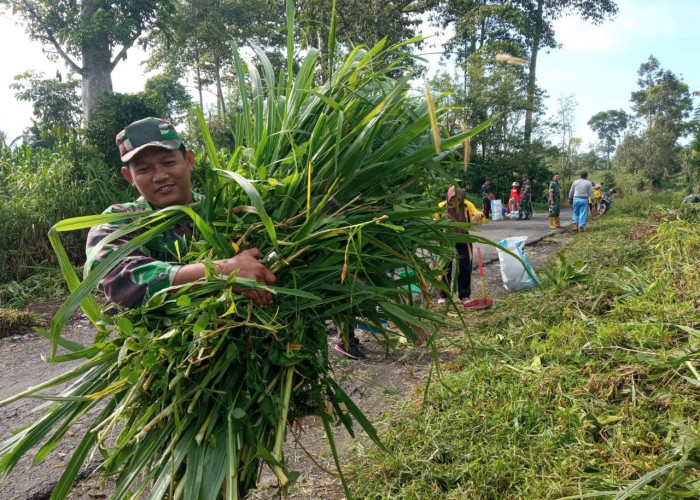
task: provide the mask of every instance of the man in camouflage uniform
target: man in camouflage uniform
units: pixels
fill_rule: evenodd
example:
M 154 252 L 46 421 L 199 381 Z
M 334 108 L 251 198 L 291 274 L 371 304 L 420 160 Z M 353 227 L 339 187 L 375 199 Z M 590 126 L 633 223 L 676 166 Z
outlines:
M 552 180 L 549 185 L 549 228 L 553 229 L 561 227 L 560 224 L 560 193 L 561 187 L 559 182 L 560 178 L 560 173 L 555 173 Z
M 191 190 L 191 178 L 194 162 L 194 152 L 185 147 L 172 124 L 167 120 L 152 117 L 133 122 L 118 134 L 116 140 L 124 166 L 120 169 L 123 177 L 142 194 L 135 202 L 112 205 L 104 213 L 124 213 L 143 212 L 178 205 L 187 205 L 201 200 L 202 196 Z M 100 282 L 108 299 L 124 307 L 137 307 L 159 292 L 170 287 L 197 281 L 205 276 L 205 264 L 179 264 L 179 256 L 185 255 L 194 230 L 191 220 L 178 222 L 174 227 L 156 236 L 123 258 Z M 89 231 L 86 247 L 86 268 L 91 271 L 111 254 L 140 233 L 134 232 L 121 236 L 101 245 L 101 241 L 128 223 L 130 218 L 95 226 Z M 256 248 L 241 251 L 232 258 L 215 261 L 215 272 L 227 275 L 238 269 L 238 276 L 251 278 L 261 283 L 275 284 L 274 274 L 259 261 L 263 254 Z M 261 307 L 271 303 L 272 297 L 269 292 L 248 289 L 241 292 Z
M 518 219 L 523 219 L 527 220 L 532 212 L 531 201 L 531 189 L 530 182 L 527 175 L 523 173 L 522 177 L 521 188 L 520 196 L 521 195 L 518 217 Z

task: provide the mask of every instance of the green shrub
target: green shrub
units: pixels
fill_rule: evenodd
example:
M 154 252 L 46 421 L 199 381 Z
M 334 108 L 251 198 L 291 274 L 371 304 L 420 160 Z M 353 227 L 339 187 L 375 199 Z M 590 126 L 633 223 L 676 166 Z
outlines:
M 101 96 L 98 106 L 96 117 L 90 122 L 85 130 L 85 137 L 89 144 L 94 145 L 104 156 L 105 164 L 116 169 L 122 165 L 115 143 L 116 134 L 134 121 L 151 116 L 170 116 L 166 100 L 155 94 L 142 95 L 138 94 L 122 94 L 118 93 L 110 94 L 105 93 Z
M 34 149 L 24 146 L 14 149 L 2 147 L 0 151 L 0 283 L 25 279 L 35 273 L 37 269 L 55 262 L 54 254 L 47 237 L 48 230 L 58 221 L 68 217 L 102 212 L 108 205 L 124 199 L 125 183 L 117 173 L 106 168 L 102 161 L 102 156 L 92 148 L 83 146 L 75 141 L 49 149 Z M 84 261 L 84 233 L 78 232 L 67 236 L 65 243 L 71 261 L 78 265 Z

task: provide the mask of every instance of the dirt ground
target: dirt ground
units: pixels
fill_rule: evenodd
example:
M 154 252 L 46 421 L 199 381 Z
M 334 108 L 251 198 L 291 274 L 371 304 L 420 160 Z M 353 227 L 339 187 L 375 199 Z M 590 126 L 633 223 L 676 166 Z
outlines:
M 367 358 L 359 361 L 347 359 L 335 351 L 331 352 L 334 371 L 346 391 L 360 408 L 374 423 L 380 433 L 393 412 L 405 402 L 407 397 L 423 387 L 432 360 L 418 348 L 403 348 L 388 356 L 384 347 L 365 330 L 358 330 L 357 335 L 366 348 Z M 289 436 L 284 453 L 290 469 L 301 473 L 288 498 L 300 500 L 313 499 L 335 500 L 345 498 L 339 481 L 333 472 L 335 467 L 321 424 L 313 418 L 306 418 Z M 22 331 L 0 341 L 0 399 L 4 399 L 35 384 L 65 372 L 70 366 L 66 363 L 51 365 L 43 360 L 49 355 L 49 343 L 36 332 Z M 0 485 L 0 500 L 47 499 L 87 426 L 87 419 L 76 422 L 69 434 L 42 462 L 32 467 L 28 455 L 23 458 L 5 482 Z M 0 409 L 0 442 L 10 437 L 12 431 L 35 420 L 40 413 L 33 412 L 38 403 L 31 400 L 20 400 Z M 554 234 L 526 247 L 525 256 L 535 270 L 546 263 L 574 234 L 567 232 Z M 87 319 L 77 312 L 68 323 L 64 332 L 66 338 L 85 344 L 90 344 L 95 331 Z M 367 438 L 351 439 L 343 428 L 338 428 L 334 437 L 343 461 L 363 452 L 367 444 Z M 484 266 L 486 294 L 497 302 L 510 293 L 503 289 L 498 261 Z M 109 498 L 110 484 L 101 490 L 98 478 L 90 477 L 75 485 L 71 499 Z M 260 490 L 250 496 L 256 499 L 278 498 L 274 476 L 263 471 Z M 51 302 L 32 306 L 31 310 L 43 315 L 48 321 L 61 303 Z M 477 269 L 473 279 L 473 298 L 481 297 L 481 287 Z M 329 337 L 329 349 L 336 339 Z M 357 436 L 363 436 L 358 426 Z

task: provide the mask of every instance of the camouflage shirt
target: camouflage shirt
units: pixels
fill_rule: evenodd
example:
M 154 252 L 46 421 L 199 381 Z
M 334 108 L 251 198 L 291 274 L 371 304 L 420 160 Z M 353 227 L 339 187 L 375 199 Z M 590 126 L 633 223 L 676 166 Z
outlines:
M 530 183 L 529 179 L 525 179 L 527 180 L 522 181 L 520 195 L 521 193 L 521 202 L 527 202 L 531 201 L 531 198 Z
M 554 204 L 559 204 L 560 200 L 560 193 L 561 187 L 559 182 L 552 180 L 549 185 L 549 190 L 552 194 Z
M 190 218 L 177 223 L 173 228 L 156 236 L 144 245 L 128 255 L 107 274 L 100 282 L 101 287 L 109 300 L 125 307 L 136 307 L 145 302 L 156 293 L 170 286 L 181 265 L 177 263 L 179 254 L 184 256 L 187 252 L 187 241 L 193 232 L 193 225 Z M 95 226 L 89 230 L 86 245 L 86 271 L 91 271 L 118 248 L 136 236 L 138 231 L 115 239 L 102 247 L 96 254 L 93 250 L 101 240 L 133 219 L 126 219 Z M 134 202 L 112 205 L 103 212 L 104 214 L 125 212 L 129 213 L 149 211 L 154 208 L 141 197 Z M 192 192 L 195 201 L 202 200 L 202 195 Z

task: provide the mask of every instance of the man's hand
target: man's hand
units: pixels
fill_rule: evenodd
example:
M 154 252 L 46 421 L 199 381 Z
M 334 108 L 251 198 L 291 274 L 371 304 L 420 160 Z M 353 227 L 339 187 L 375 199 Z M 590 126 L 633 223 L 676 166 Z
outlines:
M 253 279 L 260 283 L 268 285 L 273 285 L 276 279 L 273 273 L 263 264 L 259 260 L 264 256 L 257 247 L 243 251 L 231 258 L 217 261 L 218 267 L 214 270 L 221 274 L 228 275 L 239 269 L 237 276 Z M 235 290 L 252 299 L 256 305 L 263 307 L 272 303 L 272 294 L 266 290 L 246 289 Z
M 242 251 L 234 257 L 215 261 L 216 265 L 214 271 L 219 274 L 228 275 L 239 269 L 238 276 L 250 278 L 267 285 L 273 285 L 276 279 L 273 273 L 264 265 L 260 261 L 262 254 L 256 247 Z M 172 282 L 174 286 L 191 283 L 204 278 L 206 271 L 204 264 L 198 263 L 184 265 L 179 268 Z M 256 305 L 263 307 L 272 303 L 272 295 L 269 291 L 254 289 L 236 289 L 236 291 L 252 299 Z

